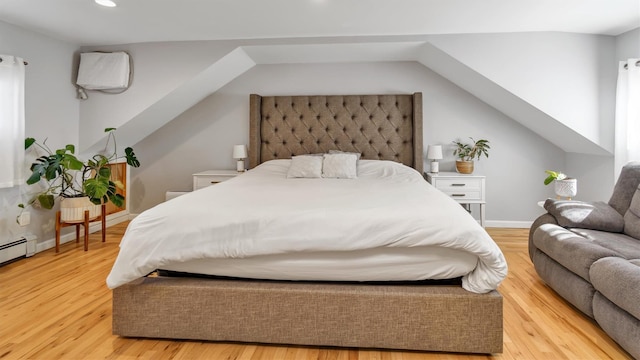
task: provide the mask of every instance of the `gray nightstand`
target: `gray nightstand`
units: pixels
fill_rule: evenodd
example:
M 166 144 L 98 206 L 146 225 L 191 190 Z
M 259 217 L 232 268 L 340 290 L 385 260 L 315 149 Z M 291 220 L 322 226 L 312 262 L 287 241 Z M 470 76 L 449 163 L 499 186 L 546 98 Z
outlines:
M 485 196 L 485 183 L 486 177 L 481 175 L 466 174 L 462 174 L 455 172 L 440 172 L 436 174 L 432 173 L 425 173 L 427 177 L 427 181 L 435 187 L 448 195 L 460 204 L 467 205 L 466 208 L 470 209 L 470 204 L 479 204 L 480 210 L 480 222 L 481 226 L 485 227 L 485 207 L 486 203 Z

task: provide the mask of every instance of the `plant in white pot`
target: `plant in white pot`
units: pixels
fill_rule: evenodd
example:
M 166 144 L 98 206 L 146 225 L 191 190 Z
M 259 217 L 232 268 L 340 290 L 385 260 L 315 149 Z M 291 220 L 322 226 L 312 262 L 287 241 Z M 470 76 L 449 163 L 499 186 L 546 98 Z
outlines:
M 457 146 L 452 155 L 459 157 L 456 161 L 456 169 L 458 173 L 467 174 L 473 173 L 474 167 L 474 158 L 480 159 L 482 155 L 488 158 L 488 151 L 490 148 L 489 141 L 485 139 L 475 140 L 470 136 L 471 144 L 463 143 L 457 140 L 452 142 Z
M 27 206 L 39 206 L 45 209 L 52 209 L 59 198 L 61 205 L 61 219 L 65 222 L 83 222 L 84 210 L 89 210 L 91 219 L 100 216 L 101 205 L 110 202 L 119 207 L 123 205 L 125 199 L 123 195 L 117 193 L 117 189 L 123 187 L 122 183 L 111 180 L 111 164 L 121 159 L 126 159 L 127 164 L 133 167 L 139 167 L 140 163 L 136 157 L 132 148 L 126 147 L 124 156 L 118 155 L 115 134 L 115 128 L 108 128 L 104 130 L 108 135 L 106 144 L 103 152 L 92 156 L 86 161 L 82 161 L 75 156 L 75 145 L 69 144 L 60 149 L 52 150 L 46 145 L 46 138 L 41 144 L 33 138 L 25 138 L 25 150 L 32 149 L 39 155 L 30 166 L 31 174 L 25 183 L 32 185 L 39 184 L 44 186 L 44 190 L 40 191 L 31 198 L 27 204 L 18 204 L 23 210 Z
M 553 182 L 554 184 L 554 191 L 558 199 L 559 198 L 564 197 L 570 200 L 572 198 L 576 196 L 577 192 L 577 179 L 567 177 L 567 175 L 561 172 L 550 170 L 545 170 L 545 173 L 548 175 L 543 184 L 548 185 Z

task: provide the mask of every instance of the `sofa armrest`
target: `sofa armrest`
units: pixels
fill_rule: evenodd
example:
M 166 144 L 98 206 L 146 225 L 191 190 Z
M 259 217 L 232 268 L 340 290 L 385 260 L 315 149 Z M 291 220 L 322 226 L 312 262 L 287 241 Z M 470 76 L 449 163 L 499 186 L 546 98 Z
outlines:
M 623 231 L 624 227 L 624 218 L 614 208 L 603 202 L 587 202 L 571 200 L 564 200 L 546 199 L 544 207 L 556 220 L 559 225 L 566 228 L 580 228 L 619 233 Z
M 533 260 L 533 255 L 535 252 L 536 247 L 533 241 L 533 234 L 537 228 L 544 224 L 558 224 L 557 220 L 553 216 L 548 213 L 545 213 L 537 218 L 533 223 L 530 228 L 529 237 L 528 247 L 530 259 Z

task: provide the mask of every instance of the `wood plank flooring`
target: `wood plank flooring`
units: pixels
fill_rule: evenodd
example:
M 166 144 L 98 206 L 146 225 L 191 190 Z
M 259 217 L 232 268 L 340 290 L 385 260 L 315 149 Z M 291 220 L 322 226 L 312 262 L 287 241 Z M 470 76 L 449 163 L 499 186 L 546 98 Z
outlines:
M 631 358 L 591 320 L 574 309 L 541 282 L 537 276 L 527 255 L 527 229 L 487 229 L 503 251 L 509 264 L 509 275 L 499 289 L 504 298 L 504 353 L 491 356 L 483 355 L 435 353 L 377 350 L 274 346 L 269 345 L 121 338 L 111 334 L 111 291 L 105 286 L 105 279 L 118 252 L 118 244 L 128 223 L 122 223 L 107 229 L 107 243 L 100 243 L 100 233 L 90 234 L 89 252 L 83 252 L 82 244 L 69 243 L 62 245 L 59 255 L 52 250 L 0 267 L 0 359 L 235 359 L 239 360 L 294 359 L 350 360 L 497 359 L 627 359 Z

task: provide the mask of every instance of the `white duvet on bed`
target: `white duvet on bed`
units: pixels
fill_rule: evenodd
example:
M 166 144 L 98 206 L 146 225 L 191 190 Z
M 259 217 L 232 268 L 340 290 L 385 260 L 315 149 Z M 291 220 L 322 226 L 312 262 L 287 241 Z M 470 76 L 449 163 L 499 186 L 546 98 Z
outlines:
M 463 275 L 462 286 L 471 292 L 482 293 L 495 289 L 506 276 L 507 266 L 503 254 L 486 232 L 460 205 L 430 185 L 413 169 L 395 162 L 363 160 L 358 161 L 358 179 L 286 179 L 290 160 L 271 160 L 234 179 L 187 194 L 143 212 L 131 222 L 120 244 L 121 249 L 107 281 L 109 287 L 114 288 L 161 268 L 180 269 L 182 263 L 211 263 L 213 259 L 231 258 L 248 260 L 287 257 L 290 266 L 297 253 L 302 258 L 319 258 L 328 254 L 372 253 L 372 261 L 380 260 L 386 247 L 394 256 L 415 248 L 416 252 L 450 253 L 458 259 L 443 267 L 438 276 L 432 269 L 421 272 L 432 278 L 449 278 Z M 391 271 L 380 271 L 367 278 L 345 278 L 324 280 L 401 280 Z M 305 271 L 292 271 L 290 280 L 320 280 L 315 278 L 305 278 Z M 247 276 L 242 272 L 216 275 Z M 415 277 L 403 280 L 420 280 Z
M 326 281 L 412 281 L 428 279 L 437 280 L 458 278 L 470 272 L 476 267 L 477 257 L 470 253 L 460 250 L 436 246 L 418 246 L 409 248 L 399 247 L 385 247 L 348 251 L 303 252 L 255 256 L 243 258 L 200 259 L 165 265 L 162 270 L 199 274 L 258 279 Z

